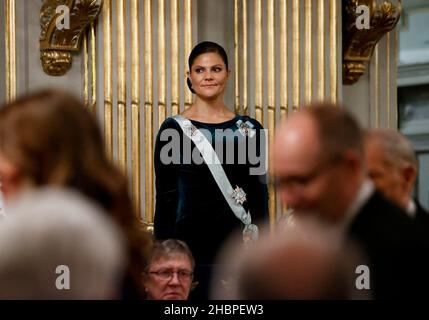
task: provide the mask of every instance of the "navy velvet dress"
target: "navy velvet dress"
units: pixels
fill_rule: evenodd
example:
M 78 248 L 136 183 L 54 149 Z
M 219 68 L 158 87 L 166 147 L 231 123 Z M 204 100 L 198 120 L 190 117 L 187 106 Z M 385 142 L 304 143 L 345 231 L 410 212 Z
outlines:
M 243 224 L 235 215 L 229 206 L 196 147 L 184 133 L 178 123 L 172 118 L 167 118 L 162 125 L 157 136 L 154 159 L 156 179 L 156 205 L 154 223 L 154 232 L 157 239 L 177 238 L 185 241 L 191 249 L 197 265 L 196 280 L 204 283 L 204 279 L 198 279 L 198 271 L 205 266 L 210 267 L 214 262 L 219 250 L 233 231 L 239 231 L 243 230 Z M 265 134 L 260 123 L 250 117 L 238 115 L 234 118 L 225 122 L 214 124 L 204 123 L 191 120 L 194 126 L 203 131 L 215 149 L 227 176 L 234 189 L 237 185 L 245 191 L 247 200 L 244 204 L 245 209 L 250 211 L 253 223 L 260 225 L 268 220 L 268 194 L 266 181 L 265 150 Z M 254 172 L 249 172 L 252 167 Z M 243 128 L 250 130 L 246 132 Z

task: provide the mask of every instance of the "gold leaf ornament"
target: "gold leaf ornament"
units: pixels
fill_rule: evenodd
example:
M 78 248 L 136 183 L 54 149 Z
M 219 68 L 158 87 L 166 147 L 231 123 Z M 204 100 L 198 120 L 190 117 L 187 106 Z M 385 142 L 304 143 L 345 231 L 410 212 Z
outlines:
M 96 20 L 101 9 L 103 0 L 44 0 L 40 14 L 40 20 L 41 32 L 40 41 L 41 61 L 44 72 L 49 75 L 56 76 L 64 75 L 71 67 L 72 63 L 72 52 L 79 52 L 83 35 L 89 25 Z M 69 15 L 70 27 L 61 29 L 57 28 L 57 23 L 63 14 L 55 12 L 60 5 L 69 7 Z

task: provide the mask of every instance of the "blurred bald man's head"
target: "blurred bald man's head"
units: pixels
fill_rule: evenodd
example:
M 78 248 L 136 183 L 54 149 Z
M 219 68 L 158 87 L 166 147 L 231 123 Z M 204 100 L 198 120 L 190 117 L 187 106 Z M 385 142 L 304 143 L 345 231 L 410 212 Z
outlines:
M 352 251 L 346 251 L 339 245 L 343 242 L 338 240 L 334 234 L 323 228 L 316 225 L 303 225 L 299 223 L 292 227 L 288 227 L 280 233 L 271 238 L 264 238 L 259 245 L 249 251 L 243 261 L 238 283 L 238 299 L 346 299 L 353 298 L 353 289 L 354 268 Z
M 339 222 L 356 195 L 364 179 L 365 175 L 363 164 L 363 133 L 358 123 L 348 112 L 336 105 L 326 103 L 310 105 L 300 110 L 283 122 L 276 131 L 273 156 L 274 171 L 278 182 L 278 188 L 282 201 L 295 209 L 295 214 L 312 214 L 316 213 L 322 218 L 331 222 Z

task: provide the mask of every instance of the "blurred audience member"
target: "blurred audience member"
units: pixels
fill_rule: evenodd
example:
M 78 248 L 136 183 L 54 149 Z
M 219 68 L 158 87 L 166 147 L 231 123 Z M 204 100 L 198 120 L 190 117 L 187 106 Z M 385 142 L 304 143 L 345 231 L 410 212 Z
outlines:
M 222 259 L 224 269 L 220 271 L 219 277 L 223 277 L 228 285 L 223 288 L 214 288 L 213 299 L 239 299 L 249 300 L 272 299 L 276 300 L 305 299 L 347 299 L 370 298 L 370 292 L 360 292 L 355 289 L 355 271 L 358 252 L 353 246 L 342 247 L 343 243 L 337 238 L 338 234 L 331 231 L 327 228 L 312 221 L 302 221 L 298 218 L 293 225 L 285 225 L 274 234 L 270 234 L 269 228 L 263 231 L 259 242 L 245 251 L 233 244 L 227 247 Z
M 0 108 L 0 175 L 5 201 L 8 202 L 25 190 L 45 186 L 62 186 L 75 189 L 102 206 L 105 210 L 123 230 L 128 241 L 129 265 L 127 275 L 124 281 L 123 298 L 138 298 L 144 294 L 141 286 L 140 276 L 145 264 L 145 253 L 149 243 L 149 238 L 140 226 L 127 190 L 127 179 L 107 158 L 101 133 L 94 117 L 78 100 L 64 92 L 52 90 L 44 90 L 21 98 Z
M 0 299 L 107 299 L 120 298 L 120 286 L 125 264 L 125 249 L 122 235 L 119 228 L 106 215 L 101 208 L 95 205 L 78 193 L 54 188 L 43 188 L 36 191 L 27 191 L 17 197 L 13 205 L 8 208 L 8 213 L 0 224 Z
M 369 261 L 371 287 L 375 298 L 393 298 L 416 296 L 426 292 L 427 271 L 423 271 L 425 263 L 417 260 L 428 249 L 419 239 L 412 219 L 374 190 L 373 184 L 366 178 L 367 174 L 364 168 L 363 134 L 356 120 L 342 107 L 326 103 L 319 105 L 311 105 L 299 111 L 279 126 L 273 148 L 273 157 L 274 168 L 278 181 L 278 190 L 283 202 L 294 209 L 294 215 L 317 215 L 321 220 L 334 226 L 345 236 L 356 241 L 362 248 Z
M 147 269 L 144 273 L 143 277 L 143 281 L 148 300 L 187 300 L 191 289 L 195 262 L 191 252 L 188 247 L 183 241 L 173 239 L 169 239 L 161 242 L 155 242 L 152 251 Z
M 374 129 L 367 131 L 365 138 L 365 147 L 366 165 L 369 176 L 379 191 L 388 199 L 407 212 L 413 218 L 418 222 L 423 224 L 427 228 L 429 225 L 429 215 L 421 206 L 417 201 L 413 200 L 412 195 L 413 188 L 417 177 L 417 160 L 412 146 L 408 140 L 397 131 L 390 129 Z

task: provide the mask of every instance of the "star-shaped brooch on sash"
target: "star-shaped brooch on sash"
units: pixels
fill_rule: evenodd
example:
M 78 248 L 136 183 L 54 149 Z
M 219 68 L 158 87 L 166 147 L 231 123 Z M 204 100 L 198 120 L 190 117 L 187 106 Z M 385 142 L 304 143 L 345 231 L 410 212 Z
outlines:
M 240 132 L 243 136 L 247 136 L 252 137 L 255 135 L 255 131 L 254 126 L 251 122 L 248 121 L 244 122 L 242 120 L 238 120 L 236 124 Z
M 196 134 L 197 128 L 192 124 L 190 124 L 185 127 L 186 133 L 188 135 L 192 137 Z
M 236 203 L 242 205 L 246 200 L 246 194 L 243 189 L 237 186 L 236 187 L 233 191 L 232 196 L 233 199 L 235 199 Z

